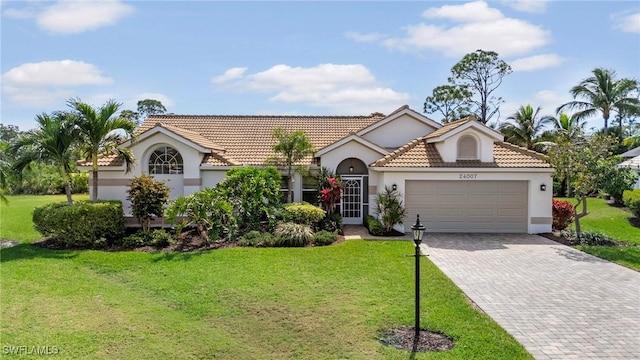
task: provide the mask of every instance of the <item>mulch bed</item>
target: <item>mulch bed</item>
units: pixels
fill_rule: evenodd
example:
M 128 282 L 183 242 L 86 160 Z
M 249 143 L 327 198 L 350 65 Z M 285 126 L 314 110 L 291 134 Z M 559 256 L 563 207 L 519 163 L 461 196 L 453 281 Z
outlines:
M 403 350 L 414 352 L 445 351 L 452 349 L 455 346 L 453 340 L 441 333 L 424 330 L 421 329 L 419 339 L 415 340 L 415 332 L 414 328 L 402 327 L 401 328 L 393 329 L 385 332 L 379 340 L 383 345 L 392 347 Z
M 572 246 L 576 245 L 574 242 L 567 239 L 558 235 L 556 234 L 558 233 L 540 233 L 542 234 L 538 234 L 538 235 L 546 238 L 553 241 L 563 244 L 563 245 Z

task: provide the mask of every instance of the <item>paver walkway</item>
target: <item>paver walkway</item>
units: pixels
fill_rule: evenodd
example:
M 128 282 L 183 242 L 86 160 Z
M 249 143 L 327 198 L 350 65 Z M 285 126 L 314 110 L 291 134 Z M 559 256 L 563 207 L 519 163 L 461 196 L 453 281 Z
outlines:
M 537 359 L 640 359 L 640 273 L 535 235 L 441 234 L 427 234 L 421 250 L 484 311 L 520 342 Z M 429 283 L 422 283 L 423 291 L 428 291 Z

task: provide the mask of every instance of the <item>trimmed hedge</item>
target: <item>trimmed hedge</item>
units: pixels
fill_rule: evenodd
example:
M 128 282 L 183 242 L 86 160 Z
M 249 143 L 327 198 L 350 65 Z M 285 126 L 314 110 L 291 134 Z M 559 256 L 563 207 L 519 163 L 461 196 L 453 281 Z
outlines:
M 623 201 L 624 203 L 636 217 L 640 218 L 640 189 L 636 189 L 634 190 L 628 190 L 624 191 L 623 196 Z
M 321 221 L 325 216 L 326 212 L 319 207 L 304 202 L 302 203 L 288 203 L 283 206 L 282 216 L 285 222 L 293 222 L 298 224 L 313 225 Z
M 32 217 L 35 229 L 44 236 L 53 238 L 54 240 L 67 247 L 100 248 L 112 245 L 117 240 L 122 238 L 125 232 L 124 214 L 121 201 L 107 201 L 94 203 L 80 201 L 70 206 L 66 202 L 50 204 L 35 208 Z
M 323 231 L 316 232 L 314 236 L 314 244 L 317 246 L 324 246 L 329 245 L 336 241 L 338 236 L 337 232 L 330 232 L 325 230 L 321 230 Z
M 370 215 L 366 215 L 364 219 L 364 224 L 365 226 L 368 230 L 370 234 L 376 236 L 380 236 L 384 234 L 384 228 L 381 222 L 376 218 Z

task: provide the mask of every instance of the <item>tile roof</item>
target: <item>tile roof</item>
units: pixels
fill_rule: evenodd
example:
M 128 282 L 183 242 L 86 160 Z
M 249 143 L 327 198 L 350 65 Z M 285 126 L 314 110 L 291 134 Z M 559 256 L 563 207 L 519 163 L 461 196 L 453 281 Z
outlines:
M 478 160 L 461 160 L 454 162 L 444 162 L 441 157 L 434 144 L 427 143 L 424 137 L 415 140 L 372 164 L 371 166 L 392 168 L 397 167 L 442 168 L 465 168 L 469 167 L 490 168 L 548 168 L 552 167 L 546 161 L 544 155 L 532 151 L 504 142 L 495 142 L 493 150 L 494 162 L 482 162 Z
M 426 139 L 436 138 L 465 124 L 472 121 L 476 121 L 472 117 L 468 117 L 466 118 L 452 122 L 446 124 L 442 127 L 429 134 L 424 137 Z
M 120 157 L 116 154 L 105 154 L 98 157 L 98 167 L 107 166 L 122 166 L 124 163 L 124 159 Z M 92 160 L 79 160 L 77 163 L 78 166 L 92 166 Z
M 320 149 L 344 137 L 352 132 L 356 132 L 382 119 L 386 116 L 377 112 L 368 116 L 267 116 L 217 115 L 151 115 L 141 126 L 140 131 L 143 132 L 160 123 L 169 129 L 177 128 L 185 130 L 185 137 L 195 134 L 201 136 L 217 146 L 224 149 L 224 153 L 217 152 L 219 157 L 215 158 L 210 157 L 205 159 L 209 163 L 225 162 L 229 164 L 242 164 L 257 165 L 264 164 L 266 159 L 274 155 L 272 147 L 275 142 L 271 134 L 272 130 L 276 127 L 281 127 L 289 131 L 302 130 L 306 132 L 316 149 Z M 301 162 L 309 163 L 313 160 L 309 157 Z
M 197 132 L 169 125 L 158 122 L 159 123 L 154 124 L 154 128 L 157 125 L 165 128 L 182 137 L 207 149 L 218 151 L 224 151 L 224 148 L 216 144 L 209 139 L 203 136 Z M 153 128 L 153 127 L 145 130 L 145 132 Z M 138 134 L 141 135 L 142 133 Z

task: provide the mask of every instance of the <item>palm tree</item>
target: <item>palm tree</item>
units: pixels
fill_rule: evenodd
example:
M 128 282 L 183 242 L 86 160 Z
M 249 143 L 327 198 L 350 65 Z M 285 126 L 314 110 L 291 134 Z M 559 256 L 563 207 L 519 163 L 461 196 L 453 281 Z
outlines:
M 556 109 L 557 113 L 567 110 L 578 110 L 574 115 L 578 120 L 585 120 L 596 115 L 597 113 L 601 113 L 604 120 L 604 134 L 606 135 L 608 131 L 608 121 L 612 112 L 631 114 L 640 114 L 640 101 L 637 96 L 633 96 L 634 92 L 638 91 L 639 85 L 637 80 L 624 78 L 622 79 L 616 79 L 616 74 L 613 70 L 597 68 L 592 71 L 593 76 L 585 79 L 575 86 L 570 91 L 574 100 L 562 105 Z
M 70 174 L 73 170 L 72 164 L 74 160 L 73 152 L 74 146 L 77 142 L 79 133 L 75 125 L 75 118 L 74 114 L 67 112 L 56 112 L 51 115 L 45 114 L 37 115 L 38 128 L 22 134 L 11 146 L 11 151 L 17 154 L 19 149 L 23 149 L 15 161 L 12 168 L 15 172 L 20 172 L 32 163 L 38 161 L 55 164 L 60 171 L 63 181 L 68 203 L 72 206 L 73 202 L 71 195 L 70 182 Z
M 272 136 L 275 138 L 276 142 L 273 146 L 273 151 L 281 157 L 276 156 L 267 160 L 267 163 L 273 163 L 279 165 L 285 166 L 287 170 L 287 179 L 288 183 L 287 198 L 288 203 L 293 202 L 293 194 L 292 190 L 293 184 L 293 166 L 301 160 L 315 152 L 314 146 L 310 141 L 307 134 L 303 131 L 296 131 L 290 132 L 280 127 L 276 127 L 272 132 Z M 305 171 L 299 167 L 299 171 Z
M 132 153 L 127 149 L 118 146 L 124 139 L 121 133 L 123 132 L 128 136 L 132 136 L 136 126 L 131 120 L 115 116 L 122 104 L 112 100 L 108 100 L 103 106 L 96 110 L 91 106 L 82 102 L 78 99 L 70 99 L 67 104 L 78 113 L 77 125 L 80 131 L 83 141 L 81 144 L 82 151 L 86 158 L 92 162 L 92 191 L 91 201 L 96 202 L 98 198 L 98 156 L 106 154 L 114 154 L 121 157 L 124 161 L 126 168 L 126 173 L 130 172 L 134 161 Z
M 527 106 L 520 106 L 517 112 L 506 118 L 515 122 L 516 123 L 503 123 L 499 129 L 505 136 L 507 141 L 514 144 L 525 147 L 531 150 L 535 148 L 537 144 L 535 140 L 544 128 L 544 126 L 550 123 L 550 118 L 546 116 L 538 119 L 538 115 L 541 109 L 539 106 L 535 111 L 529 104 Z

